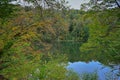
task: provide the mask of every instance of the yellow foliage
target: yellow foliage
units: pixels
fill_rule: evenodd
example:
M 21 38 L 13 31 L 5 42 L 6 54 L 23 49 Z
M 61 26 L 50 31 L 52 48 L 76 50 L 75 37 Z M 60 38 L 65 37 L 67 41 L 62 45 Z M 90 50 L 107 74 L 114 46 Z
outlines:
M 31 35 L 27 34 L 24 35 L 20 37 L 23 39 L 30 39 L 31 37 Z
M 19 28 L 17 27 L 12 27 L 12 30 L 15 31 Z
M 3 34 L 4 32 L 4 30 L 2 29 L 0 29 L 0 34 Z
M 3 40 L 0 40 L 0 51 L 4 48 L 4 44 Z
M 13 78 L 13 80 L 17 80 L 17 78 Z

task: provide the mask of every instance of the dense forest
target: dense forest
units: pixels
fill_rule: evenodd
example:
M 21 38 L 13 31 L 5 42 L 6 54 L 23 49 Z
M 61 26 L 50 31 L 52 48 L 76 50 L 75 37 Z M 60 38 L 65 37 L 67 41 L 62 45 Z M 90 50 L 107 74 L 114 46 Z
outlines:
M 68 3 L 64 0 L 24 0 L 26 4 L 32 4 L 32 6 L 28 5 L 22 6 L 18 4 L 12 4 L 12 1 L 16 0 L 1 0 L 0 3 L 0 80 L 80 80 L 79 77 L 77 74 L 72 71 L 68 71 L 65 67 L 67 66 L 69 61 L 85 61 L 87 62 L 91 60 L 99 61 L 105 65 L 114 64 L 120 64 L 120 4 L 119 0 L 90 0 L 90 2 L 82 4 L 80 10 L 73 9 L 69 8 Z M 85 78 L 81 80 L 98 80 L 96 75 L 91 76 L 91 78 Z M 69 50 L 64 47 L 69 46 Z M 68 42 L 73 44 L 69 45 L 68 46 Z M 77 51 L 74 47 L 78 47 Z M 60 47 L 62 43 L 63 47 Z M 73 43 L 77 43 L 76 45 Z

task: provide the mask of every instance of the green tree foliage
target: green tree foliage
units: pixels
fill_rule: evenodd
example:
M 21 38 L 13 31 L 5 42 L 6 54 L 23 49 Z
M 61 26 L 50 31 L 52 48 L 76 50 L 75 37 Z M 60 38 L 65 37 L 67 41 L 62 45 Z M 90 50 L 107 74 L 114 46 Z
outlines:
M 0 3 L 0 75 L 2 75 L 11 80 L 34 80 L 38 79 L 43 80 L 49 80 L 47 79 L 54 80 L 74 80 L 72 79 L 78 80 L 78 75 L 74 74 L 74 72 L 70 72 L 65 69 L 66 65 L 66 64 L 61 62 L 66 62 L 64 55 L 58 56 L 54 54 L 54 56 L 52 53 L 52 56 L 48 54 L 48 52 L 56 41 L 65 40 L 77 41 L 79 43 L 82 43 L 81 52 L 85 53 L 92 53 L 88 55 L 89 58 L 93 57 L 101 61 L 102 61 L 104 57 L 107 62 L 113 61 L 118 62 L 119 62 L 120 58 L 119 49 L 120 43 L 120 39 L 119 35 L 120 31 L 119 29 L 120 25 L 120 18 L 119 20 L 120 14 L 119 9 L 116 8 L 114 9 L 102 11 L 99 12 L 91 11 L 86 12 L 77 10 L 72 10 L 66 11 L 69 9 L 67 9 L 65 0 L 23 0 L 34 4 L 34 7 L 31 7 L 27 6 L 27 9 L 23 7 L 16 5 L 17 6 L 10 4 L 11 0 L 1 0 Z M 19 9 L 19 11 L 15 11 L 13 17 L 9 18 L 10 14 L 12 14 L 12 13 L 15 8 Z M 72 45 L 69 46 L 72 46 L 70 52 L 74 52 L 73 47 Z M 74 55 L 76 54 L 72 54 L 72 58 Z M 97 78 L 97 77 L 93 75 L 93 77 Z M 47 52 L 46 54 L 43 52 Z M 79 44 L 78 45 L 75 46 L 79 46 Z
M 107 6 L 105 7 L 109 7 L 116 6 L 120 8 L 120 2 L 119 4 L 120 0 L 103 0 L 103 3 Z M 108 4 L 105 4 L 106 3 Z
M 114 10 L 109 10 L 95 13 L 87 14 L 87 16 L 86 20 L 89 20 L 90 22 L 89 24 L 88 22 L 90 36 L 89 37 L 88 42 L 82 45 L 82 47 L 80 48 L 82 52 L 86 52 L 87 50 L 87 53 L 92 53 L 88 56 L 91 57 L 94 55 L 95 59 L 99 59 L 100 61 L 105 60 L 107 62 L 112 62 L 110 61 L 119 62 L 120 56 L 119 52 L 120 52 L 119 50 L 120 46 L 119 48 L 120 44 L 119 42 L 120 38 L 119 35 L 120 31 L 119 29 L 120 25 L 119 20 L 120 22 L 119 16 L 120 12 L 118 12 L 118 9 L 112 9 Z
M 39 66 L 36 64 L 39 64 L 40 56 L 36 51 L 36 55 L 35 53 L 30 54 L 30 52 L 25 53 L 27 52 L 25 50 L 27 49 L 28 51 L 29 45 L 27 42 L 26 44 L 22 44 L 22 46 L 19 46 L 15 48 L 16 47 L 10 48 L 12 49 L 7 50 L 6 54 L 2 55 L 3 56 L 2 59 L 3 65 L 2 63 L 0 67 L 4 67 L 3 68 L 0 73 L 1 74 L 5 76 L 7 78 L 11 80 L 16 79 L 26 79 L 29 74 L 33 72 L 31 71 L 33 71 Z
M 68 8 L 66 4 L 69 3 L 64 0 L 23 0 L 33 4 L 35 8 L 39 9 L 37 10 L 39 13 L 41 18 L 42 18 L 46 17 L 44 16 L 46 13 L 49 14 L 47 13 L 51 14 L 51 17 L 54 13 L 54 11 L 62 11 L 67 9 Z
M 86 42 L 88 38 L 89 34 L 89 31 L 87 25 L 85 23 L 87 22 L 84 22 L 83 17 L 81 16 L 83 16 L 81 12 L 82 11 L 76 10 L 70 10 L 68 14 L 68 17 L 69 21 L 68 19 L 69 23 L 69 27 L 67 37 L 68 40 L 72 40 L 82 42 L 80 43 L 85 42 Z
M 44 21 L 39 20 L 39 14 L 34 14 L 34 11 L 31 10 L 26 12 L 24 8 L 19 7 L 21 6 L 16 6 L 14 7 L 18 7 L 20 11 L 16 11 L 14 17 L 10 18 L 7 19 L 4 23 L 0 22 L 0 61 L 0 75 L 2 75 L 9 79 L 13 80 L 14 79 L 27 79 L 29 75 L 37 69 L 39 65 L 41 60 L 40 56 L 42 52 L 48 50 L 51 46 L 50 42 L 53 40 L 56 40 L 59 36 L 63 36 L 63 33 L 61 33 L 66 31 L 68 26 L 66 22 L 61 22 L 64 20 L 61 15 L 61 14 L 56 12 L 56 15 L 52 15 L 55 17 L 51 18 L 45 18 Z M 59 74 L 48 74 L 51 76 L 48 78 L 53 78 L 57 79 L 58 76 L 63 74 L 64 70 L 66 70 L 63 68 L 58 66 L 56 69 L 57 72 L 59 70 Z M 53 70 L 51 68 L 55 65 L 57 66 L 58 64 L 56 63 L 49 69 L 48 65 L 47 68 L 49 70 Z M 38 75 L 41 77 L 44 75 Z M 58 34 L 57 32 L 59 31 L 60 33 Z M 62 73 L 62 68 L 63 70 L 63 72 Z M 54 71 L 51 72 L 55 72 L 55 69 Z M 47 70 L 45 71 L 46 73 L 47 71 Z M 44 74 L 47 75 L 47 73 Z M 54 63 L 53 61 L 52 63 Z M 59 69 L 60 67 L 61 69 Z M 2 22 L 2 19 L 1 20 Z M 60 32 L 61 31 L 63 32 Z M 47 57 L 47 54 L 46 55 Z
M 15 1 L 13 0 L 1 0 L 0 3 L 0 18 L 7 18 L 9 16 L 11 16 L 9 15 L 13 12 L 14 8 L 14 5 L 10 4 L 11 1 Z
M 81 9 L 84 10 L 91 10 L 95 11 L 104 10 L 117 7 L 120 8 L 120 1 L 118 0 L 91 0 L 87 3 L 82 4 L 81 8 L 82 7 Z

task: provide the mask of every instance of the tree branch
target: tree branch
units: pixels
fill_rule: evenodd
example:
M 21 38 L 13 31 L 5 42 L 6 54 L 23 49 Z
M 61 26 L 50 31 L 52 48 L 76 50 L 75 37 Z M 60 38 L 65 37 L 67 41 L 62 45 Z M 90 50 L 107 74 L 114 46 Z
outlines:
M 116 3 L 119 8 L 120 8 L 120 5 L 118 1 L 116 0 L 115 1 Z

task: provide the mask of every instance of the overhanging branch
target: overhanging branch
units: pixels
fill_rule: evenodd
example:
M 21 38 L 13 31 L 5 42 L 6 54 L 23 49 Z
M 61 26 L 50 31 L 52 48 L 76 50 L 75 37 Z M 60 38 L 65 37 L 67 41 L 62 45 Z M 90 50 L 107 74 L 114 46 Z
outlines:
M 116 0 L 115 1 L 116 3 L 119 8 L 120 8 L 120 5 L 118 1 Z

